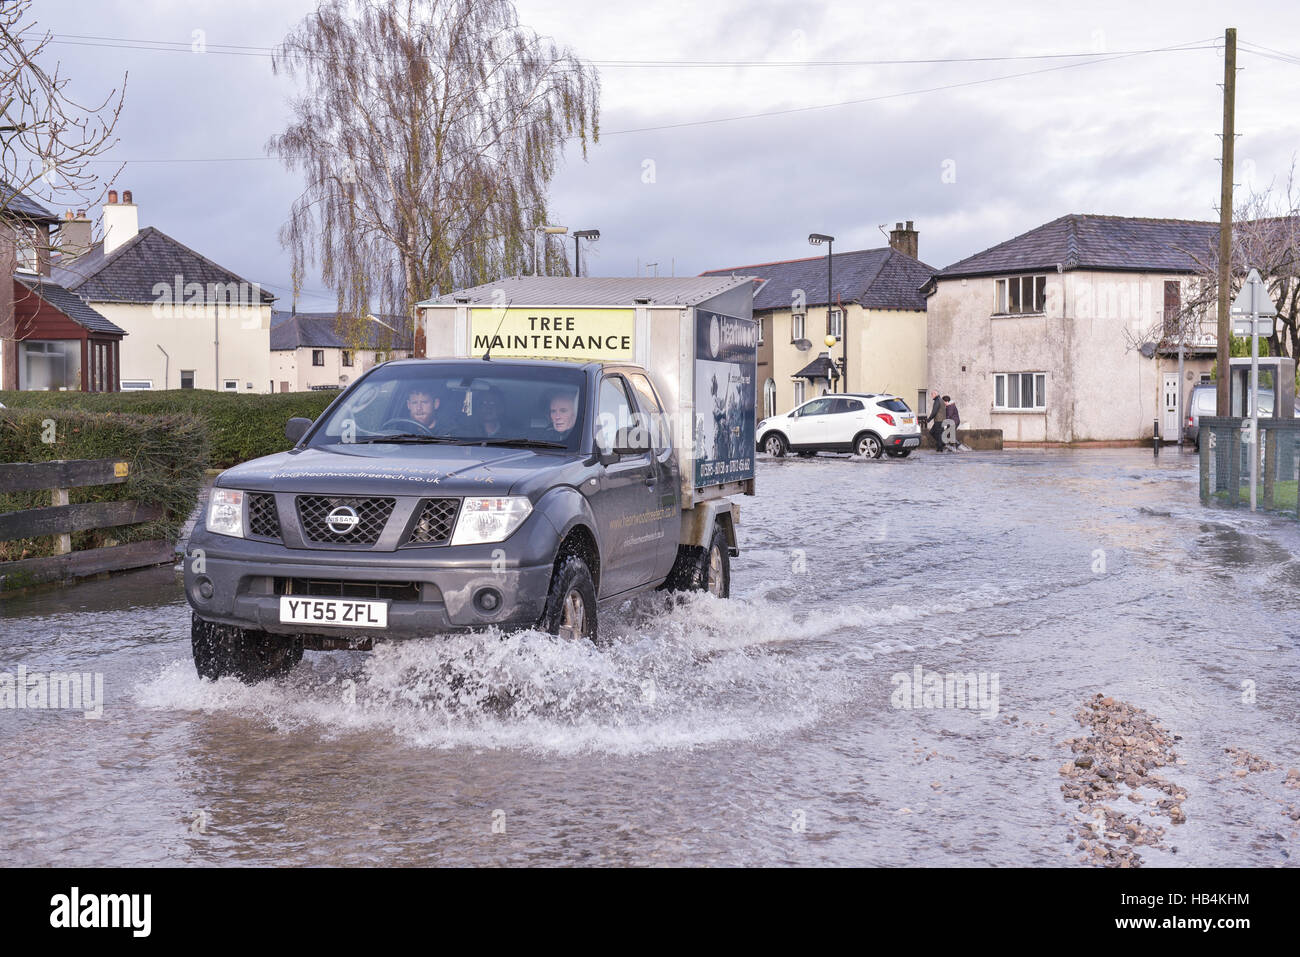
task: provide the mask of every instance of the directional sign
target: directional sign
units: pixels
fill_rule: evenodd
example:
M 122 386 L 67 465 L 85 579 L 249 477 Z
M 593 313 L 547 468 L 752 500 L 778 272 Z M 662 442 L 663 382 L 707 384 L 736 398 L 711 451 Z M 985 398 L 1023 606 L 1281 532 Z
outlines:
M 1255 334 L 1265 337 L 1273 335 L 1274 325 L 1271 317 L 1277 316 L 1277 309 L 1270 297 L 1266 285 L 1261 278 L 1257 270 L 1252 268 L 1245 282 L 1232 304 L 1230 312 L 1233 317 L 1233 334 L 1241 336 L 1249 336 Z M 1254 327 L 1259 322 L 1258 330 Z

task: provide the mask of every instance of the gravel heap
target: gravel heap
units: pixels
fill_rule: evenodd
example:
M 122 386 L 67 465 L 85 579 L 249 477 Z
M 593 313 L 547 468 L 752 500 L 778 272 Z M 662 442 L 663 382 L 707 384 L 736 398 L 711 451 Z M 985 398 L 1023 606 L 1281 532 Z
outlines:
M 1172 824 L 1183 824 L 1187 818 L 1182 806 L 1188 795 L 1181 787 L 1151 772 L 1179 761 L 1172 744 L 1181 737 L 1170 733 L 1152 716 L 1141 708 L 1099 694 L 1084 702 L 1074 717 L 1090 733 L 1063 742 L 1076 756 L 1060 768 L 1064 798 L 1078 803 L 1079 828 L 1066 835 L 1086 862 L 1099 866 L 1126 868 L 1141 867 L 1141 855 L 1134 849 L 1141 845 L 1160 846 L 1166 828 L 1156 823 L 1145 823 L 1137 816 L 1107 805 L 1125 795 L 1131 803 L 1148 807 L 1148 816 L 1166 815 Z M 1150 789 L 1147 796 L 1140 789 Z

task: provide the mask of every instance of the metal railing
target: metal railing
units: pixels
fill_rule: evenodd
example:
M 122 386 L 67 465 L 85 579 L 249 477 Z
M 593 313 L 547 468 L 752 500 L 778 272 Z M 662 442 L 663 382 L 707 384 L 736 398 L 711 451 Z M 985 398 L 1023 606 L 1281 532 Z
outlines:
M 1252 435 L 1250 419 L 1241 417 L 1204 417 L 1200 418 L 1200 497 L 1204 505 L 1248 506 L 1250 500 L 1251 454 L 1259 455 L 1257 498 L 1259 510 L 1285 514 L 1300 519 L 1297 488 L 1300 483 L 1300 418 L 1259 418 L 1259 436 Z

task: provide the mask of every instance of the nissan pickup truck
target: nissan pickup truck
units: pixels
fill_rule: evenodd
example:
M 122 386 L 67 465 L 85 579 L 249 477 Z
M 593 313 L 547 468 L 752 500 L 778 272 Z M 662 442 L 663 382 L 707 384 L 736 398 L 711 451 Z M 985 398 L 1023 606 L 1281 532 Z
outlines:
M 678 324 L 696 324 L 711 391 L 701 412 L 693 411 L 695 386 L 664 372 L 675 394 L 668 401 L 644 364 L 618 359 L 496 357 L 489 341 L 475 357 L 394 360 L 375 367 L 352 383 L 316 421 L 292 418 L 285 429 L 292 449 L 243 463 L 218 475 L 188 545 L 184 566 L 185 591 L 192 608 L 192 654 L 200 676 L 255 682 L 287 673 L 307 650 L 370 649 L 374 643 L 470 630 L 538 628 L 564 639 L 602 643 L 597 608 L 654 589 L 706 591 L 727 598 L 739 510 L 726 493 L 752 490 L 753 404 L 742 414 L 727 397 L 724 340 L 741 338 L 741 355 L 749 357 L 753 339 L 729 330 L 734 323 L 752 331 L 752 320 L 674 308 L 659 318 L 672 324 L 674 363 L 681 349 Z M 548 331 L 583 324 L 581 311 L 545 307 Z M 607 340 L 618 318 L 605 312 L 592 319 Z

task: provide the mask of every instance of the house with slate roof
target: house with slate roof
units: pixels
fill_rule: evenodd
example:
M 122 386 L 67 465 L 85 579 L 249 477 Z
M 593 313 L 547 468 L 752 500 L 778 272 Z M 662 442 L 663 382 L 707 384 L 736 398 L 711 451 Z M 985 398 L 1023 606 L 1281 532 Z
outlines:
M 120 345 L 125 332 L 91 307 L 76 294 L 36 272 L 20 270 L 12 277 L 17 357 L 17 388 L 23 390 L 110 392 L 119 390 Z
M 1189 390 L 1212 370 L 1216 341 L 1214 315 L 1194 317 L 1194 331 L 1178 319 L 1194 296 L 1198 266 L 1218 243 L 1218 224 L 1209 222 L 1068 214 L 944 268 L 927 285 L 928 386 L 953 396 L 960 409 L 964 428 L 1002 430 L 1005 442 L 1054 443 L 1151 440 L 1157 419 L 1162 437 L 1178 436 L 1179 394 L 1185 404 Z M 1178 359 L 1180 337 L 1184 361 L 1180 378 Z
M 830 307 L 828 311 L 827 256 L 814 257 L 709 270 L 703 276 L 753 276 L 757 279 L 753 310 L 761 330 L 758 376 L 758 416 L 766 417 L 787 411 L 804 401 L 829 390 L 897 394 L 912 405 L 927 379 L 927 301 L 920 288 L 937 271 L 917 258 L 918 234 L 910 221 L 894 228 L 889 247 L 834 253 L 831 267 Z M 839 379 L 839 359 L 847 359 L 847 389 Z M 824 338 L 834 334 L 837 346 L 828 350 Z
M 270 371 L 270 332 L 273 295 L 154 227 L 139 228 L 137 208 L 128 190 L 119 202 L 116 190 L 110 190 L 102 211 L 103 238 L 74 258 L 67 246 L 53 266 L 52 278 L 87 302 L 95 310 L 130 335 L 122 342 L 120 380 L 123 389 L 194 388 L 263 393 L 274 391 Z
M 409 321 L 397 316 L 367 316 L 359 320 L 340 317 L 333 313 L 304 313 L 273 311 L 270 338 L 272 378 L 278 391 L 337 390 L 345 387 L 368 369 L 389 359 L 408 358 L 412 353 L 411 336 L 398 331 L 410 325 Z

